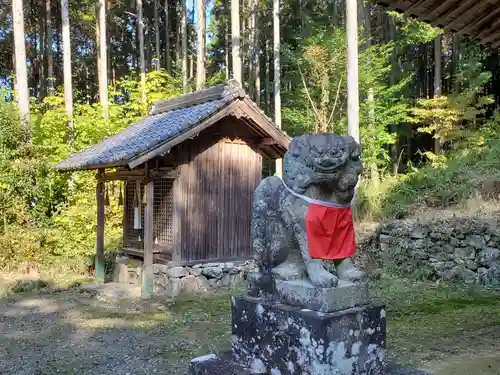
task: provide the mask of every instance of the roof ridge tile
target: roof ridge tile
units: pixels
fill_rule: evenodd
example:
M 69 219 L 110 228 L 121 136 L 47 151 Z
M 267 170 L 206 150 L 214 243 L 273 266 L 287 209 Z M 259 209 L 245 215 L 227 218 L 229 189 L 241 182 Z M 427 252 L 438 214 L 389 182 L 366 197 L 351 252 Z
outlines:
M 230 101 L 235 99 L 244 97 L 245 93 L 241 85 L 235 79 L 230 79 L 223 83 L 215 86 L 197 91 L 192 93 L 181 95 L 171 98 L 154 102 L 149 115 L 155 115 L 183 108 L 191 107 L 208 102 L 219 100 Z

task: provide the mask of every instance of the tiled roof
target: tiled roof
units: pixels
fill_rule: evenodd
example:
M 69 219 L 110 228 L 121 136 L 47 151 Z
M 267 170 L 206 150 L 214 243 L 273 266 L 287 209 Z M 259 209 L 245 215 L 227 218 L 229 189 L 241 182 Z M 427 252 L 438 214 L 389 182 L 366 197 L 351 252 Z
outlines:
M 57 164 L 54 168 L 61 171 L 74 170 L 82 170 L 107 166 L 117 166 L 126 165 L 128 161 L 143 153 L 154 149 L 167 141 L 171 140 L 193 128 L 231 103 L 238 98 L 244 97 L 241 87 L 233 81 L 229 81 L 228 83 L 195 93 L 182 96 L 154 104 L 151 115 L 99 143 L 72 155 L 67 159 Z

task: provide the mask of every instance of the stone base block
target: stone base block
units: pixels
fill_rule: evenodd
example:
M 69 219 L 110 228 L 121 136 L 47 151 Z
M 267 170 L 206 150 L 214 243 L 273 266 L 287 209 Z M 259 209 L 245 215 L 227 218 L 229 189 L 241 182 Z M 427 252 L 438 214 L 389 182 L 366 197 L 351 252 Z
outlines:
M 191 360 L 189 368 L 189 374 L 192 375 L 250 375 L 251 373 L 249 370 L 231 360 L 231 353 L 226 353 L 219 356 L 212 354 L 206 355 L 202 357 L 198 357 Z
M 180 266 L 173 264 L 165 264 L 153 263 L 153 294 L 160 297 L 173 298 L 183 294 L 196 294 L 223 289 L 229 290 L 236 287 L 246 284 L 246 279 L 248 274 L 255 266 L 254 261 L 237 261 L 233 262 L 219 262 L 201 263 L 190 266 Z M 118 254 L 116 258 L 114 273 L 114 281 L 127 284 L 141 285 L 143 269 L 143 261 L 127 255 Z
M 253 374 L 250 370 L 232 361 L 230 353 L 225 353 L 219 356 L 212 354 L 201 357 L 195 358 L 190 362 L 189 375 L 248 375 Z M 401 367 L 388 362 L 381 372 L 375 375 L 433 375 L 431 374 L 420 370 Z M 280 371 L 272 371 L 268 374 L 275 375 L 282 375 Z M 331 374 L 335 375 L 336 373 Z
M 381 305 L 363 306 L 332 313 L 325 313 L 251 297 L 232 298 L 232 346 L 233 360 L 256 373 L 266 373 L 286 375 L 369 375 L 382 374 L 385 360 L 386 330 L 385 307 Z
M 368 287 L 366 283 L 353 283 L 340 280 L 337 287 L 331 288 L 319 288 L 312 285 L 308 280 L 297 280 L 293 281 L 275 280 L 275 288 L 280 300 L 284 303 L 299 306 L 313 310 L 323 312 L 334 312 L 368 304 L 369 300 L 368 295 Z

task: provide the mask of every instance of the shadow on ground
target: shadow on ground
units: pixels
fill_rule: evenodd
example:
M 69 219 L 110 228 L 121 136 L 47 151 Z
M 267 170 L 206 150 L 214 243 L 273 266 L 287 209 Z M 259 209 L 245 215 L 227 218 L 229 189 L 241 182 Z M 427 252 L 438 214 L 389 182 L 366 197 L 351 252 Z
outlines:
M 132 298 L 112 299 L 101 298 L 78 289 L 49 293 L 19 295 L 0 300 L 0 373 L 16 375 L 81 374 L 185 374 L 191 357 L 219 347 L 227 349 L 229 342 L 229 294 L 204 299 L 197 298 L 180 300 L 174 303 L 167 304 L 152 300 L 147 301 Z
M 106 286 L 107 293 L 95 293 L 95 288 L 86 286 L 64 291 L 17 295 L 0 299 L 0 374 L 18 375 L 46 375 L 51 374 L 98 375 L 186 374 L 189 360 L 193 357 L 230 348 L 230 294 L 225 293 L 204 297 L 185 298 L 172 302 L 137 299 L 138 290 L 131 289 L 119 295 L 112 286 Z M 500 301 L 498 292 L 471 287 L 455 288 L 383 278 L 372 285 L 372 294 L 385 299 L 388 309 L 388 351 L 391 358 L 399 362 L 429 370 L 437 375 L 497 375 L 500 364 L 494 359 L 488 362 L 500 348 Z

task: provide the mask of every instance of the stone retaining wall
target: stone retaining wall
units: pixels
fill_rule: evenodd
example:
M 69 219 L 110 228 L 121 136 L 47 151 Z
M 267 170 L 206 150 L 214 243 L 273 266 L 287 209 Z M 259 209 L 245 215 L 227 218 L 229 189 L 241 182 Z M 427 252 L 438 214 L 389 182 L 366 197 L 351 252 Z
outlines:
M 425 223 L 407 220 L 396 221 L 384 224 L 379 228 L 371 246 L 372 256 L 382 263 L 382 267 L 396 273 L 421 279 L 455 281 L 461 281 L 486 285 L 500 285 L 500 224 L 499 220 L 489 219 L 454 218 L 445 220 L 437 220 Z
M 183 294 L 190 294 L 199 293 L 217 290 L 223 288 L 234 288 L 240 286 L 245 285 L 248 272 L 254 268 L 254 261 L 240 261 L 238 262 L 216 262 L 195 264 L 191 266 L 171 266 L 163 264 L 153 264 L 153 292 L 157 295 L 165 295 L 170 297 L 174 297 Z M 133 284 L 141 284 L 141 277 L 143 266 L 142 260 L 127 256 L 122 255 L 118 255 L 116 259 L 114 281 Z

